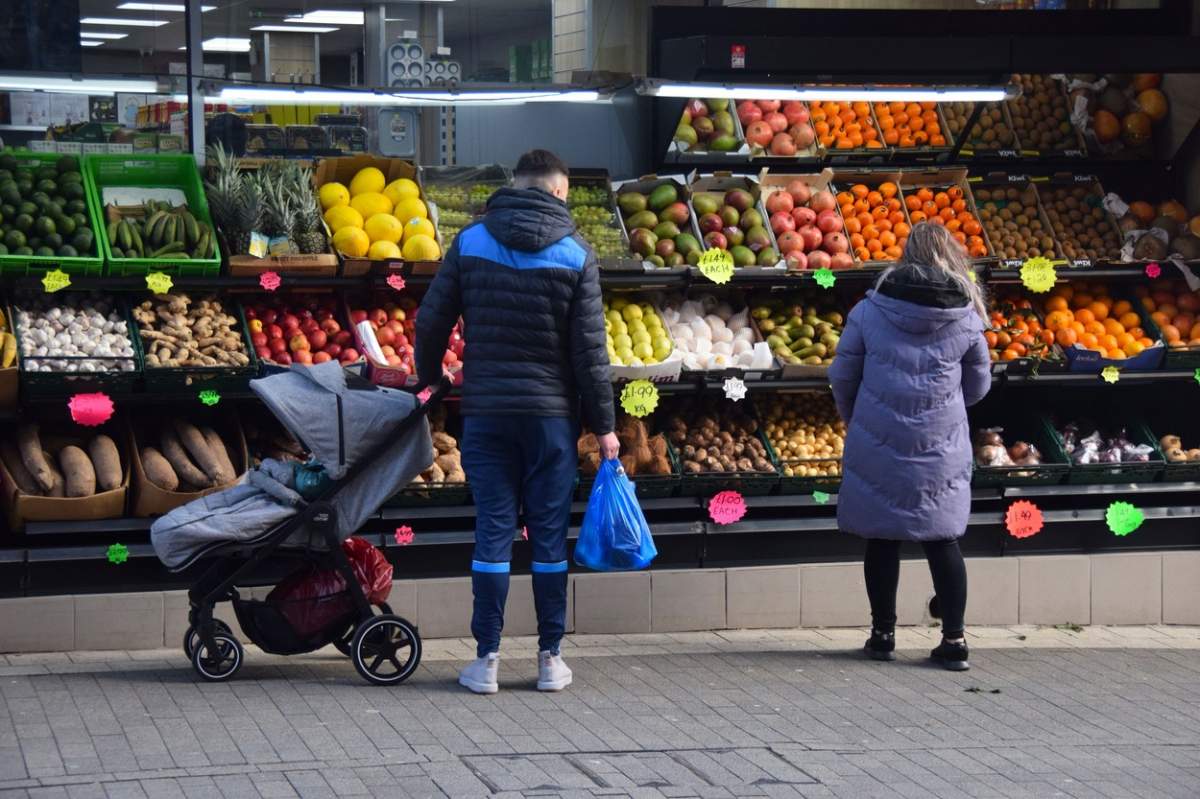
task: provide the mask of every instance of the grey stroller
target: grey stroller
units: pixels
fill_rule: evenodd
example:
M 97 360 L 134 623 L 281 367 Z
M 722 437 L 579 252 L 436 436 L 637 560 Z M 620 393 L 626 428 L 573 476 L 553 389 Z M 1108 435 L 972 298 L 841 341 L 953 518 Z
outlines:
M 211 557 L 214 561 L 189 591 L 189 625 L 182 645 L 197 674 L 209 681 L 229 680 L 241 667 L 245 652 L 228 625 L 213 616 L 216 603 L 231 600 L 244 634 L 265 651 L 276 654 L 299 654 L 332 644 L 352 659 L 359 674 L 372 684 L 395 685 L 410 677 L 420 663 L 421 643 L 417 627 L 380 602 L 377 615 L 342 544 L 389 498 L 429 465 L 433 451 L 426 414 L 451 388 L 444 379 L 423 405 L 412 392 L 379 387 L 344 371 L 336 362 L 307 367 L 302 365 L 249 383 L 277 419 L 313 456 L 309 467 L 267 459 L 236 485 L 175 509 L 154 522 L 150 534 L 157 555 L 170 570 L 179 571 Z M 241 597 L 236 586 L 249 582 L 269 557 L 299 558 L 308 569 L 327 568 L 345 587 L 338 595 L 315 597 L 310 601 L 336 603 L 299 609 L 320 621 L 319 628 L 298 631 L 289 622 L 297 614 L 274 604 Z M 376 550 L 377 562 L 387 563 Z

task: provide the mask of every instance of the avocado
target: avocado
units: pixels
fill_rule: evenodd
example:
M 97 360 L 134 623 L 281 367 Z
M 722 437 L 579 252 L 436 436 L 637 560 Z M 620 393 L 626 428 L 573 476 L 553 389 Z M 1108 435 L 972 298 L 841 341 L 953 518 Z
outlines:
M 79 254 L 75 248 L 70 245 L 66 245 L 64 244 L 57 248 L 56 254 L 58 257 L 69 258 L 79 257 Z
M 41 246 L 34 251 L 34 255 L 41 257 L 55 257 L 55 251 L 49 247 Z
M 34 223 L 34 228 L 39 235 L 44 237 L 57 232 L 57 228 L 53 219 L 47 216 L 39 216 Z
M 667 183 L 656 187 L 650 194 L 647 201 L 649 208 L 654 211 L 660 210 L 677 201 L 678 197 L 678 191 L 674 184 Z
M 57 173 L 79 172 L 79 163 L 76 157 L 69 155 L 64 155 L 57 160 Z

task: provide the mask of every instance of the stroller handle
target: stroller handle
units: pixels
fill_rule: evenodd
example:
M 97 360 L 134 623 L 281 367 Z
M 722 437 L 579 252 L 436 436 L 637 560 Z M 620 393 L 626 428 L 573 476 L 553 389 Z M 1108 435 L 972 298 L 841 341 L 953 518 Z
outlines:
M 443 373 L 440 377 L 435 387 L 425 404 L 431 406 L 441 401 L 451 390 L 453 386 L 452 382 L 448 376 Z M 415 385 L 402 387 L 404 391 L 414 394 L 419 394 L 431 384 L 424 380 L 420 380 Z

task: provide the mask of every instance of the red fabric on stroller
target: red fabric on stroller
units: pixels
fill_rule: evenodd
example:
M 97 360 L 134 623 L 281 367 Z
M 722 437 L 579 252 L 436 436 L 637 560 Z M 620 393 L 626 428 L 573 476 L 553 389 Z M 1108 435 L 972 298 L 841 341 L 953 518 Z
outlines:
M 269 594 L 266 601 L 280 611 L 297 634 L 302 637 L 319 634 L 355 612 L 353 602 L 342 575 L 334 569 L 320 569 L 310 565 L 296 571 L 284 578 Z M 370 604 L 378 605 L 386 601 L 392 588 L 393 568 L 381 551 L 362 538 L 351 537 L 342 542 L 343 551 L 349 560 L 356 578 Z

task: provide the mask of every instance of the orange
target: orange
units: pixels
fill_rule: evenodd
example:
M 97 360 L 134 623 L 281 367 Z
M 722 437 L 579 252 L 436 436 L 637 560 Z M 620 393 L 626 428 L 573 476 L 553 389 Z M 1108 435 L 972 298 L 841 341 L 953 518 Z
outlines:
M 1057 331 L 1056 336 L 1056 340 L 1059 345 L 1065 347 L 1069 347 L 1077 343 L 1079 339 L 1075 331 L 1070 328 L 1062 328 Z
M 1075 312 L 1075 316 L 1076 320 L 1082 322 L 1086 325 L 1087 323 L 1095 321 L 1095 315 L 1089 308 L 1081 308 Z
M 1088 306 L 1095 317 L 1099 320 L 1104 320 L 1108 317 L 1110 309 L 1108 303 L 1098 300 Z
M 1119 300 L 1113 305 L 1111 313 L 1115 316 L 1120 316 L 1129 312 L 1132 311 L 1132 306 L 1130 302 L 1126 300 Z
M 1110 350 L 1117 349 L 1117 341 L 1114 335 L 1110 334 L 1106 334 L 1098 337 L 1101 344 L 1105 346 L 1106 349 Z
M 1072 299 L 1072 308 L 1085 308 L 1091 304 L 1094 301 L 1092 295 L 1085 293 L 1078 293 Z
M 1102 336 L 1107 332 L 1102 323 L 1101 323 L 1094 320 L 1083 323 L 1087 332 L 1092 333 L 1098 336 Z
M 889 182 L 880 183 L 878 190 L 884 198 L 892 198 L 896 195 L 898 188 L 895 183 Z
M 1140 323 L 1140 319 L 1138 315 L 1132 311 L 1128 311 L 1121 314 L 1118 321 L 1124 328 L 1128 329 L 1137 327 Z M 1116 313 L 1116 309 L 1114 307 L 1114 314 Z
M 1089 333 L 1084 333 L 1077 338 L 1080 344 L 1089 349 L 1096 349 L 1099 343 L 1096 335 Z
M 1102 324 L 1103 324 L 1105 332 L 1114 336 L 1125 331 L 1124 327 L 1116 320 L 1112 319 L 1105 319 Z
M 1123 349 L 1126 354 L 1131 357 L 1141 353 L 1146 347 L 1138 341 L 1133 340 L 1124 345 Z
M 1046 325 L 1047 329 L 1055 331 L 1068 328 L 1071 320 L 1065 310 L 1055 310 L 1046 315 Z
M 1047 311 L 1067 311 L 1067 304 L 1066 299 L 1060 296 L 1053 296 L 1047 300 L 1045 307 Z
M 1168 343 L 1179 340 L 1181 337 L 1181 333 L 1174 325 L 1168 324 L 1160 325 L 1160 329 L 1163 339 Z
M 1107 359 L 1120 360 L 1125 359 L 1126 355 L 1123 351 L 1114 347 L 1108 350 L 1106 354 Z

